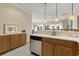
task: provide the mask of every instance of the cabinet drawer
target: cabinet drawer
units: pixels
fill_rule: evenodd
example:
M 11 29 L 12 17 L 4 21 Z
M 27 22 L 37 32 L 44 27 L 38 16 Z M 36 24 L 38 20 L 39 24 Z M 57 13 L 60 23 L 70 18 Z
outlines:
M 43 38 L 42 41 L 45 42 L 52 43 L 54 39 L 53 40 L 50 38 Z

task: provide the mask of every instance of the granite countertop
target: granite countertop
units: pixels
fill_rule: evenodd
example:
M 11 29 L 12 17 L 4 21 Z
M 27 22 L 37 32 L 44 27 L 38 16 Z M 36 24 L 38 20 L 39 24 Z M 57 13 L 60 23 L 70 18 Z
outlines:
M 33 36 L 37 36 L 41 37 L 52 38 L 64 40 L 74 41 L 79 43 L 79 37 L 75 37 L 63 36 L 56 36 L 45 34 L 30 34 Z
M 18 32 L 16 33 L 12 33 L 0 34 L 0 36 L 8 35 L 17 34 L 22 34 L 22 32 Z

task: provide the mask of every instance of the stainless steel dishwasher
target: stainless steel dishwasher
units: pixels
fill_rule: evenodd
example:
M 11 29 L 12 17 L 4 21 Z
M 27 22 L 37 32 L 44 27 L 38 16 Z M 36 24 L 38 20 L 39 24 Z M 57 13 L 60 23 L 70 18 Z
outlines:
M 42 37 L 32 36 L 30 36 L 31 40 L 31 46 L 30 44 L 31 49 L 31 53 L 38 55 L 41 55 L 42 43 Z

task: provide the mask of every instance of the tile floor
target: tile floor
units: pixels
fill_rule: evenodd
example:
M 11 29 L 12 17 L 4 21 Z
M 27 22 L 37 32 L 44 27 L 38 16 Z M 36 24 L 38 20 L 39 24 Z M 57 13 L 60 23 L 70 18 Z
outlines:
M 3 56 L 35 56 L 31 54 L 30 51 L 30 44 L 29 43 L 23 46 L 13 50 L 2 55 Z

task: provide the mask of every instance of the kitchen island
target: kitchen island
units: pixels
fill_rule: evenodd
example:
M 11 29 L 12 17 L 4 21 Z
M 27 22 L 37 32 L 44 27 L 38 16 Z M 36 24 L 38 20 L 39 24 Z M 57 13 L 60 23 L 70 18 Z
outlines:
M 42 41 L 41 46 L 42 44 L 41 48 L 42 46 L 41 51 L 41 55 L 44 56 L 75 56 L 79 55 L 79 37 L 75 37 L 65 36 L 55 36 L 44 34 L 31 34 L 31 36 L 42 37 Z

